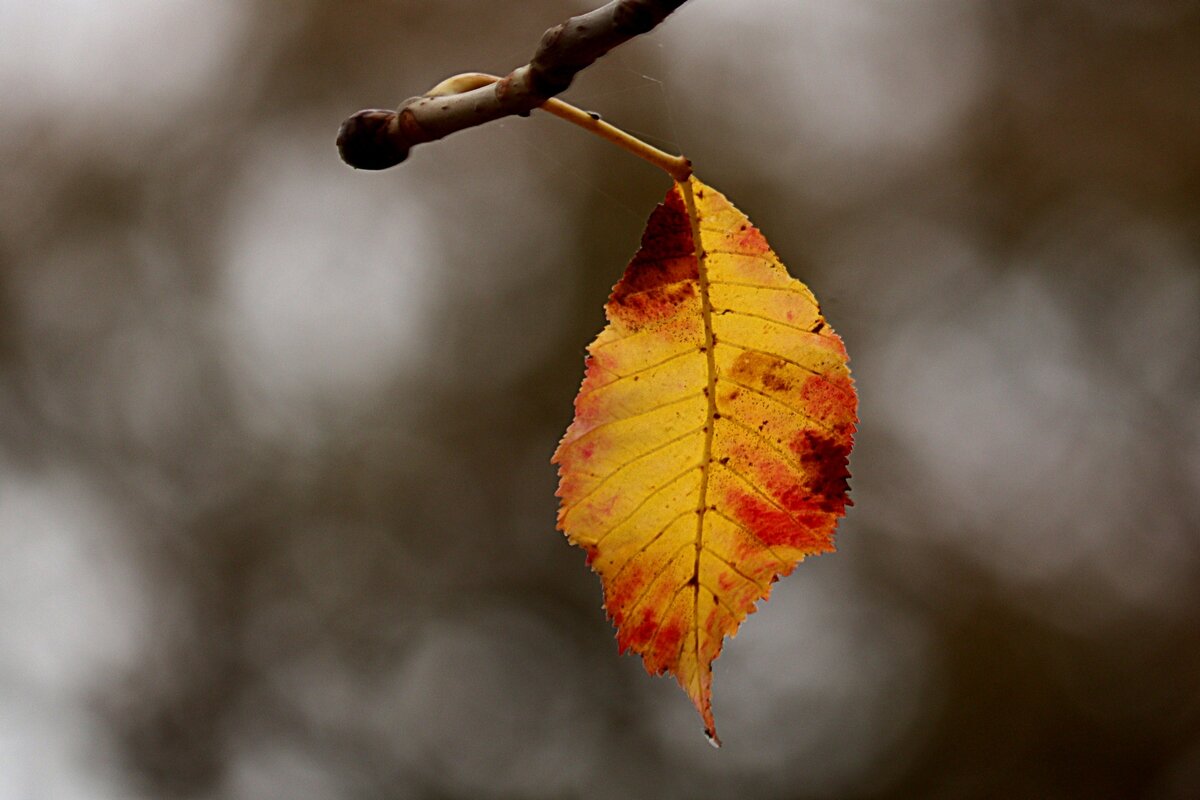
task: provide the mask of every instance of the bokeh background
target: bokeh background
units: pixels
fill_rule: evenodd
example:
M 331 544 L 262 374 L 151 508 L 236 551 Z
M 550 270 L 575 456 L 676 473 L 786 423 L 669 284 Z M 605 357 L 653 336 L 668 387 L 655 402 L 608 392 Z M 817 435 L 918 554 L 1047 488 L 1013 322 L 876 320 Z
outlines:
M 862 400 L 851 509 L 834 554 L 810 561 L 782 584 L 716 664 L 716 713 L 726 747 L 711 751 L 683 693 L 617 653 L 596 580 L 554 527 L 556 474 L 547 461 L 570 418 L 585 345 L 603 324 L 602 305 L 669 182 L 651 168 L 544 115 L 504 121 L 419 148 L 398 170 L 359 174 L 340 164 L 332 142 L 341 119 L 361 107 L 394 105 L 460 70 L 503 72 L 526 61 L 543 29 L 594 4 L 561 0 L 171 0 L 3 2 L 0 20 L 0 799 L 693 798 L 1200 797 L 1200 3 L 1184 0 L 692 0 L 656 32 L 624 46 L 581 76 L 565 97 L 694 160 L 699 174 L 751 215 L 795 274 L 811 285 L 849 349 Z

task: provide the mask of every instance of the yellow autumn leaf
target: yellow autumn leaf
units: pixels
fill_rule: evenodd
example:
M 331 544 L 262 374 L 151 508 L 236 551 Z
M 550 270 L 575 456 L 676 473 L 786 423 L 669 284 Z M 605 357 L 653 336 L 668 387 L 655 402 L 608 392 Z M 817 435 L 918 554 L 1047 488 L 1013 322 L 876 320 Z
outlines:
M 724 196 L 695 179 L 675 185 L 651 215 L 640 248 L 606 304 L 607 326 L 590 346 L 585 379 L 575 404 L 576 415 L 553 458 L 560 465 L 559 525 L 572 543 L 586 550 L 590 566 L 602 578 L 607 612 L 617 627 L 620 650 L 640 653 L 650 673 L 672 673 L 694 703 L 714 744 L 718 743 L 711 705 L 711 663 L 757 602 L 768 597 L 772 583 L 808 555 L 833 550 L 832 536 L 847 503 L 847 462 L 855 433 L 857 401 L 842 341 L 827 324 L 811 291 L 787 272 L 756 228 Z

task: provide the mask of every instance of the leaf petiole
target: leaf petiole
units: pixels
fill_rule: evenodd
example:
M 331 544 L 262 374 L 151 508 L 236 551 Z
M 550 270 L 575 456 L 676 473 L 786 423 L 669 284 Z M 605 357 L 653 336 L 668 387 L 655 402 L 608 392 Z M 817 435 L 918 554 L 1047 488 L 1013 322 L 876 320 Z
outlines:
M 612 143 L 663 170 L 677 182 L 685 183 L 692 174 L 691 162 L 687 158 L 670 154 L 653 146 L 581 109 L 556 98 L 551 98 L 539 107 L 550 113 Z M 427 98 L 459 94 L 498 82 L 500 77 L 483 73 L 462 73 L 442 81 L 423 95 Z

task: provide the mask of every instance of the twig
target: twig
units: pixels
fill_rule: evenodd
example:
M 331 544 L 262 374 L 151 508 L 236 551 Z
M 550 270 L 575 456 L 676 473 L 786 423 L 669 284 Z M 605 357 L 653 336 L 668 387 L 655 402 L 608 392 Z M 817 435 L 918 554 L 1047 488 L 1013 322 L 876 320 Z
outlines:
M 670 154 L 600 119 L 597 114 L 583 110 L 556 98 L 551 98 L 538 107 L 559 118 L 572 123 L 667 172 L 676 181 L 685 182 L 692 173 L 691 163 L 687 158 Z M 444 80 L 424 95 L 425 99 L 448 96 L 493 84 L 500 80 L 497 76 L 480 73 L 464 73 Z
M 405 161 L 412 146 L 510 115 L 526 115 L 569 87 L 575 75 L 618 45 L 655 27 L 687 0 L 613 0 L 602 7 L 569 19 L 545 32 L 530 62 L 500 79 L 463 90 L 471 81 L 456 81 L 469 76 L 457 76 L 441 84 L 425 96 L 410 98 L 397 110 L 369 109 L 357 112 L 343 123 L 336 142 L 344 162 L 359 169 L 385 169 Z M 612 141 L 616 140 L 609 130 L 598 127 L 592 130 Z M 547 111 L 566 117 L 547 106 Z

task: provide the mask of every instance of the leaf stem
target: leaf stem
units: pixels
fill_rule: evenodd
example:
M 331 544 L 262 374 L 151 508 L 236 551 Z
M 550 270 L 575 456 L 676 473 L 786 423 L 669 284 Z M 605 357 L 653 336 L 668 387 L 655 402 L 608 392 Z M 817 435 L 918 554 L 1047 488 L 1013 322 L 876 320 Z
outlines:
M 662 169 L 676 181 L 681 183 L 686 182 L 692 173 L 691 163 L 686 157 L 673 155 L 657 148 L 586 111 L 556 98 L 550 98 L 538 107 L 559 118 L 574 124 L 591 133 Z M 473 72 L 459 74 L 444 80 L 424 94 L 425 99 L 459 94 L 496 83 L 500 78 L 491 74 Z

